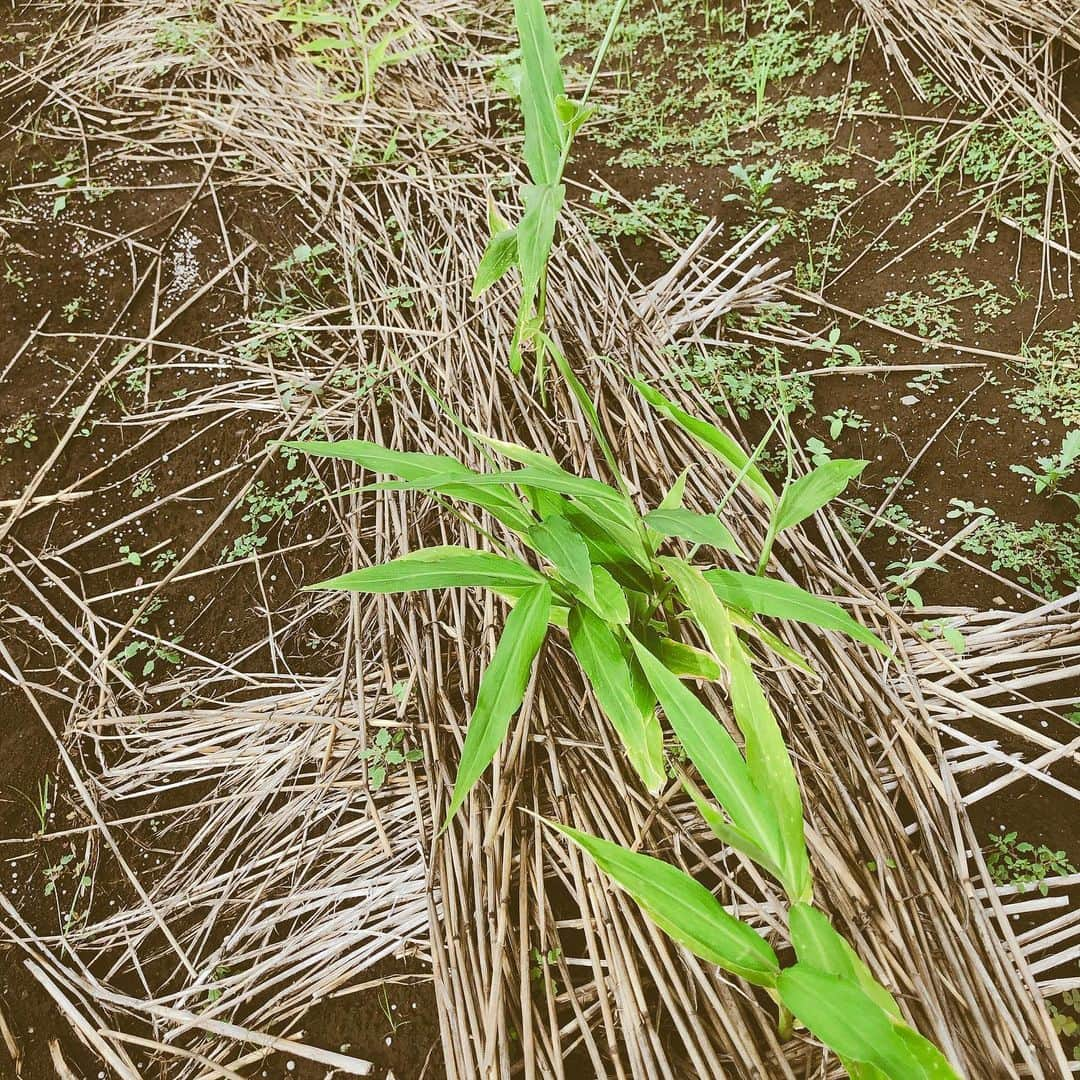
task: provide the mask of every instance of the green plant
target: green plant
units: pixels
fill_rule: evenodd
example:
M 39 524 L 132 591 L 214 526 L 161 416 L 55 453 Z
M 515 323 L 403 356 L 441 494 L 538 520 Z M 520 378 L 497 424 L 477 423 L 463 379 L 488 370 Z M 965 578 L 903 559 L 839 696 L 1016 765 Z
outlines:
M 775 536 L 819 510 L 860 472 L 865 462 L 829 461 L 775 495 L 750 457 L 719 429 L 684 412 L 645 383 L 633 382 L 647 402 L 727 463 L 771 513 L 757 575 L 693 562 L 701 547 L 746 557 L 720 517 L 728 495 L 707 515 L 683 506 L 685 472 L 655 509 L 641 514 L 619 473 L 615 487 L 571 474 L 545 455 L 473 434 L 475 442 L 519 467 L 480 474 L 446 456 L 401 453 L 360 441 L 287 443 L 294 450 L 348 461 L 397 479 L 374 488 L 422 491 L 483 508 L 532 552 L 538 566 L 503 547 L 501 554 L 456 547 L 426 549 L 313 586 L 362 593 L 396 593 L 456 587 L 487 587 L 513 604 L 498 643 L 480 682 L 443 830 L 493 759 L 523 701 L 540 650 L 552 627 L 566 632 L 570 648 L 644 787 L 657 794 L 667 780 L 663 733 L 655 708 L 661 706 L 683 752 L 696 768 L 716 806 L 683 774 L 695 803 L 718 838 L 757 863 L 778 880 L 791 900 L 790 927 L 799 962 L 782 969 L 770 946 L 748 925 L 730 916 L 703 886 L 668 864 L 557 824 L 552 825 L 585 849 L 670 935 L 707 959 L 767 990 L 778 1003 L 780 1028 L 786 1034 L 794 1016 L 838 1053 L 855 1076 L 864 1064 L 898 1080 L 932 1067 L 942 1077 L 955 1076 L 939 1052 L 904 1023 L 894 1002 L 816 908 L 798 784 L 780 729 L 752 667 L 746 637 L 804 669 L 808 663 L 759 622 L 762 616 L 789 618 L 841 631 L 888 654 L 882 643 L 838 606 L 782 581 L 762 577 Z M 727 677 L 736 722 L 744 738 L 743 750 L 681 679 L 716 681 Z M 690 556 L 660 553 L 670 539 L 690 546 Z M 563 371 L 584 409 L 589 401 L 571 374 Z M 602 439 L 596 414 L 586 411 L 595 434 Z
M 987 868 L 994 882 L 1000 885 L 1018 885 L 1024 892 L 1035 886 L 1044 897 L 1049 892 L 1047 877 L 1075 874 L 1077 870 L 1068 860 L 1064 851 L 1053 851 L 1044 844 L 1036 845 L 1026 841 L 1018 841 L 1016 830 L 1002 834 L 992 834 L 988 837 Z
M 914 583 L 925 571 L 936 571 L 943 572 L 943 568 L 934 562 L 926 560 L 916 561 L 894 561 L 889 564 L 884 580 L 890 584 L 886 594 L 900 596 L 907 603 L 916 608 L 923 608 L 923 599 L 919 591 L 914 588 Z
M 78 856 L 74 843 L 70 843 L 68 849 L 57 861 L 46 866 L 43 871 L 45 882 L 43 893 L 46 897 L 55 896 L 59 906 L 61 887 L 70 878 L 71 901 L 65 914 L 60 910 L 64 917 L 62 927 L 64 933 L 68 932 L 87 915 L 86 911 L 79 912 L 76 907 L 93 886 L 93 879 L 87 872 L 87 860 Z
M 35 835 L 39 838 L 43 837 L 47 830 L 49 813 L 53 805 L 53 784 L 52 777 L 47 773 L 37 782 L 35 797 L 32 798 L 17 788 L 18 793 L 34 812 L 38 824 L 38 828 Z
M 85 301 L 82 297 L 76 297 L 63 305 L 62 312 L 66 322 L 70 324 L 74 322 L 76 318 L 87 313 L 89 309 Z
M 490 199 L 488 215 L 490 239 L 477 267 L 471 294 L 476 300 L 514 266 L 518 269 L 521 282 L 521 296 L 509 356 L 510 370 L 516 374 L 523 366 L 523 348 L 535 349 L 536 361 L 535 378 L 543 394 L 546 354 L 557 348 L 545 332 L 548 266 L 558 217 L 566 195 L 563 177 L 573 139 L 592 112 L 586 102 L 623 5 L 614 8 L 605 38 L 596 56 L 593 72 L 580 102 L 572 102 L 566 95 L 562 70 L 542 0 L 515 0 L 514 10 L 521 52 L 520 102 L 524 125 L 523 155 L 532 183 L 521 186 L 521 216 L 517 226 L 511 226 Z
M 554 992 L 557 988 L 554 980 L 549 973 L 549 969 L 557 966 L 562 954 L 561 948 L 549 949 L 545 952 L 533 946 L 529 953 L 531 962 L 529 972 L 530 980 L 537 988 Z
M 724 196 L 723 201 L 734 201 L 744 205 L 753 216 L 760 217 L 770 214 L 776 215 L 785 213 L 783 207 L 777 206 L 769 194 L 780 177 L 781 168 L 778 164 L 770 166 L 758 173 L 752 172 L 739 163 L 729 166 L 729 171 L 742 186 L 742 190 L 736 190 Z
M 1037 463 L 1040 471 L 1037 472 L 1026 466 L 1013 464 L 1009 467 L 1012 471 L 1033 481 L 1034 490 L 1036 494 L 1062 495 L 1070 499 L 1080 508 L 1080 494 L 1058 490 L 1061 482 L 1073 479 L 1077 470 L 1077 462 L 1080 458 L 1080 429 L 1074 429 L 1065 435 L 1061 447 L 1055 454 L 1038 458 Z
M 339 94 L 339 100 L 366 99 L 372 96 L 379 73 L 386 67 L 403 62 L 423 51 L 421 46 L 394 48 L 414 30 L 411 25 L 387 29 L 384 25 L 400 5 L 400 0 L 393 0 L 381 6 L 369 0 L 354 0 L 351 11 L 338 11 L 326 0 L 287 0 L 269 19 L 287 24 L 293 36 L 302 41 L 296 46 L 297 52 L 308 57 L 314 65 L 334 75 L 351 81 L 355 66 L 359 67 L 360 89 Z
M 290 521 L 309 500 L 315 487 L 315 480 L 312 476 L 293 477 L 280 491 L 271 491 L 263 481 L 256 481 L 244 496 L 245 511 L 241 520 L 248 525 L 247 531 L 234 539 L 231 546 L 222 549 L 221 562 L 230 562 L 250 557 L 267 543 L 266 530 L 280 521 Z
M 385 783 L 389 771 L 405 762 L 415 762 L 423 759 L 423 751 L 419 749 L 402 750 L 404 733 L 400 731 L 391 732 L 389 728 L 380 728 L 377 732 L 372 744 L 365 748 L 360 756 L 368 765 L 368 786 L 371 791 L 379 791 Z
M 992 515 L 980 514 L 981 524 L 961 542 L 962 550 L 980 556 L 989 555 L 991 568 L 995 571 L 1008 571 L 1020 582 L 1047 599 L 1053 599 L 1061 595 L 1062 588 L 1068 590 L 1080 587 L 1080 524 L 1073 522 L 1060 523 L 1037 521 L 1027 528 Z
M 841 407 L 826 415 L 822 418 L 829 424 L 829 438 L 835 440 L 846 430 L 865 430 L 868 426 L 867 420 L 858 413 L 846 407 Z
M 24 449 L 31 449 L 33 445 L 38 439 L 36 428 L 37 417 L 34 413 L 29 411 L 23 413 L 11 420 L 0 429 L 3 445 L 12 447 L 18 446 Z M 4 457 L 3 463 L 10 462 L 10 458 Z
M 588 218 L 589 229 L 594 235 L 607 236 L 613 239 L 631 239 L 638 245 L 658 229 L 668 234 L 677 244 L 684 245 L 695 238 L 707 220 L 694 206 L 677 186 L 666 184 L 654 188 L 649 196 L 636 198 L 625 210 L 613 210 L 607 192 L 599 191 L 590 194 L 590 204 L 598 210 L 597 216 Z M 674 258 L 677 249 L 664 248 L 661 255 L 669 261 Z

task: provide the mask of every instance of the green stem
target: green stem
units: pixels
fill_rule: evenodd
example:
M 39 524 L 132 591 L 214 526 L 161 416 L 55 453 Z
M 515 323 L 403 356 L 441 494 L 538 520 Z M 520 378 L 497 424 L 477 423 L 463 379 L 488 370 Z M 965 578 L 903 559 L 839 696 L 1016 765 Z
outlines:
M 788 1041 L 793 1036 L 794 1020 L 794 1015 L 782 1004 L 778 1002 L 778 1015 L 777 1032 L 779 1037 L 782 1042 Z

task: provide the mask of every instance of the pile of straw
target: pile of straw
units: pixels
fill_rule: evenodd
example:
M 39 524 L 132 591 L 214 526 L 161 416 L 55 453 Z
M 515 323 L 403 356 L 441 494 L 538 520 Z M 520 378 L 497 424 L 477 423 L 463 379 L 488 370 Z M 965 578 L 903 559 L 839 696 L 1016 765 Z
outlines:
M 109 848 L 125 806 L 166 793 L 197 841 L 157 872 L 134 874 L 132 904 L 64 939 L 42 936 L 4 899 L 3 928 L 80 1036 L 124 1079 L 140 1076 L 137 1053 L 159 1054 L 170 1077 L 236 1076 L 273 1048 L 363 1076 L 365 1060 L 303 1040 L 305 1010 L 357 982 L 377 959 L 404 950 L 431 962 L 448 1077 L 836 1076 L 840 1068 L 804 1033 L 781 1045 L 770 1012 L 742 986 L 669 942 L 636 907 L 525 810 L 655 853 L 707 880 L 731 909 L 783 942 L 782 905 L 773 885 L 732 851 L 716 853 L 676 784 L 657 802 L 642 793 L 561 644 L 550 645 L 497 765 L 445 837 L 435 840 L 479 677 L 505 612 L 489 595 L 456 592 L 377 600 L 322 595 L 284 612 L 268 612 L 267 645 L 330 612 L 340 625 L 333 674 L 252 673 L 234 658 L 193 657 L 182 688 L 199 706 L 144 713 L 102 657 L 127 628 L 106 624 L 81 592 L 81 623 L 51 629 L 85 687 L 70 692 L 58 739 L 99 841 Z M 316 236 L 343 254 L 345 308 L 297 318 L 316 346 L 282 370 L 248 352 L 227 383 L 155 415 L 159 435 L 207 410 L 264 419 L 268 437 L 314 430 L 482 461 L 435 395 L 470 427 L 553 454 L 582 474 L 604 475 L 587 431 L 560 387 L 548 411 L 504 367 L 515 298 L 509 284 L 476 306 L 467 295 L 485 237 L 485 198 L 517 165 L 488 122 L 492 101 L 472 62 L 474 43 L 501 42 L 501 24 L 451 2 L 409 3 L 394 14 L 427 50 L 382 75 L 374 102 L 334 102 L 334 88 L 298 55 L 266 3 L 220 5 L 212 35 L 162 77 L 158 26 L 196 17 L 184 3 L 139 1 L 61 28 L 32 79 L 132 155 L 198 156 L 207 166 L 242 153 L 242 182 L 291 192 Z M 983 646 L 956 662 L 913 637 L 892 612 L 847 536 L 821 515 L 816 531 L 784 534 L 778 571 L 819 594 L 843 599 L 897 651 L 895 664 L 830 634 L 787 626 L 785 637 L 813 661 L 820 680 L 782 669 L 763 676 L 801 777 L 820 902 L 916 1025 L 970 1076 L 1059 1076 L 1067 1068 L 1042 1003 L 1034 949 L 1014 936 L 1004 904 L 987 878 L 957 781 L 963 763 L 1007 783 L 1015 763 L 966 727 L 971 716 L 1033 740 L 983 688 L 1011 679 L 994 668 L 1024 654 L 1039 672 L 1080 650 L 1067 610 L 980 623 Z M 619 367 L 664 383 L 669 345 L 725 311 L 774 299 L 776 282 L 749 240 L 715 264 L 695 250 L 659 286 L 643 291 L 597 247 L 571 208 L 552 270 L 552 324 L 616 440 L 616 451 L 637 490 L 653 498 L 689 463 L 688 502 L 711 506 L 732 478 L 629 393 Z M 482 535 L 420 497 L 387 491 L 341 497 L 318 548 L 300 546 L 283 557 L 327 568 L 369 565 L 431 543 L 485 544 Z M 372 794 L 362 753 L 381 725 L 406 732 L 425 756 Z M 23 554 L 4 568 L 31 591 L 64 578 L 64 561 Z M 752 551 L 766 529 L 760 507 L 737 495 L 729 520 Z M 165 579 L 197 572 L 235 498 Z M 319 471 L 331 489 L 353 488 L 372 478 L 323 462 Z M 377 386 L 361 397 L 329 376 L 376 369 Z M 546 994 L 530 979 L 532 949 L 556 956 Z M 25 685 L 44 721 L 57 713 L 47 692 Z M 318 389 L 282 399 L 280 386 L 292 379 Z M 668 385 L 690 410 L 709 415 L 699 399 Z M 1008 685 L 1022 695 L 1039 681 L 1018 677 Z M 393 139 L 403 164 L 382 162 Z M 956 749 L 975 737 L 979 759 Z

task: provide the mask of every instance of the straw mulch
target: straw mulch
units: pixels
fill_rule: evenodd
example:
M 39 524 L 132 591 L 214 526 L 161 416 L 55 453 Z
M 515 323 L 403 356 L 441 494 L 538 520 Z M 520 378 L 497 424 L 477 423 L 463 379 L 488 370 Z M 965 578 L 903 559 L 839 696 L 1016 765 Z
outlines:
M 117 805 L 185 780 L 208 780 L 214 793 L 187 808 L 198 842 L 140 886 L 133 904 L 65 941 L 37 936 L 6 900 L 2 924 L 77 1031 L 124 1078 L 137 1078 L 136 1047 L 153 1051 L 174 1077 L 233 1076 L 274 1046 L 359 1076 L 366 1062 L 299 1038 L 308 1005 L 358 981 L 376 959 L 406 947 L 431 963 L 448 1077 L 830 1077 L 840 1069 L 804 1034 L 781 1046 L 770 1011 L 743 986 L 673 945 L 623 896 L 525 810 L 657 853 L 707 881 L 733 910 L 783 944 L 783 906 L 773 884 L 732 852 L 717 852 L 676 784 L 657 802 L 642 793 L 559 641 L 549 645 L 507 746 L 455 825 L 436 841 L 477 681 L 505 611 L 487 594 L 455 592 L 378 600 L 316 595 L 287 617 L 293 629 L 316 611 L 340 617 L 340 670 L 326 677 L 247 676 L 243 702 L 140 715 L 91 654 L 103 635 L 56 632 L 93 680 L 72 702 L 60 740 L 107 846 Z M 411 4 L 395 13 L 430 50 L 381 76 L 377 101 L 340 103 L 260 3 L 221 5 L 211 39 L 162 78 L 155 26 L 192 16 L 182 3 L 123 5 L 108 22 L 64 27 L 35 77 L 91 121 L 107 102 L 110 132 L 138 136 L 148 104 L 155 111 L 154 153 L 244 154 L 242 180 L 294 192 L 316 235 L 343 252 L 348 309 L 299 318 L 318 345 L 297 367 L 259 369 L 252 359 L 212 396 L 214 408 L 266 412 L 268 437 L 315 430 L 484 462 L 421 382 L 469 427 L 553 454 L 583 474 L 604 475 L 578 413 L 558 386 L 549 410 L 504 369 L 513 286 L 475 305 L 467 295 L 484 240 L 486 194 L 515 168 L 509 148 L 492 136 L 487 110 L 497 105 L 471 65 L 477 44 L 503 43 L 504 23 L 451 3 Z M 897 650 L 894 665 L 827 633 L 785 626 L 784 637 L 814 662 L 819 680 L 780 668 L 764 675 L 803 782 L 819 900 L 922 1032 L 939 1042 L 968 1077 L 1061 1076 L 1066 1066 L 1042 1003 L 1038 978 L 984 869 L 954 773 L 968 717 L 1009 725 L 1011 715 L 977 690 L 988 678 L 977 648 L 959 665 L 913 637 L 880 598 L 868 567 L 827 516 L 816 530 L 785 535 L 773 572 L 846 603 Z M 610 429 L 631 482 L 651 500 L 691 463 L 688 502 L 711 507 L 732 477 L 629 393 L 618 367 L 664 382 L 667 345 L 735 306 L 753 308 L 775 294 L 752 237 L 716 265 L 692 251 L 662 288 L 643 293 L 597 247 L 571 210 L 552 272 L 552 323 Z M 321 565 L 367 565 L 431 543 L 485 544 L 481 532 L 420 497 L 381 492 L 344 495 L 334 510 L 332 544 Z M 1004 659 L 1030 649 L 1042 667 L 1048 640 L 1073 664 L 1080 653 L 1072 618 L 1061 608 L 1040 618 L 986 623 L 984 649 Z M 426 758 L 369 795 L 360 754 L 381 725 L 409 732 Z M 184 676 L 192 699 L 210 700 L 235 672 L 229 660 L 208 659 Z M 752 551 L 765 533 L 763 509 L 742 494 L 731 501 L 731 525 Z M 381 371 L 376 390 L 363 397 L 328 378 L 336 370 L 367 372 Z M 547 995 L 530 979 L 531 949 L 555 955 Z M 302 376 L 320 386 L 281 407 L 280 379 Z M 321 472 L 333 489 L 370 480 L 332 463 Z M 982 734 L 979 767 L 1006 777 Z M 408 167 L 380 163 L 392 137 Z M 709 413 L 692 395 L 668 386 L 694 412 Z M 437 127 L 449 134 L 428 148 L 423 135 Z M 710 702 L 730 724 L 723 699 Z

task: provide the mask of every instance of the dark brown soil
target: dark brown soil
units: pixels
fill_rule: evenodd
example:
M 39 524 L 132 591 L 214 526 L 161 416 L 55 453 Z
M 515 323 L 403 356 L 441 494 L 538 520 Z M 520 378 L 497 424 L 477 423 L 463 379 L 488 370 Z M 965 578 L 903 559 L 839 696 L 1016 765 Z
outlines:
M 251 281 L 259 282 L 309 231 L 286 196 L 239 186 L 226 169 L 214 174 L 221 217 L 197 166 L 153 160 L 138 168 L 115 158 L 112 145 L 90 133 L 88 147 L 94 178 L 114 191 L 95 203 L 75 197 L 54 217 L 56 164 L 83 145 L 28 133 L 35 101 L 0 101 L 0 202 L 15 194 L 26 209 L 21 218 L 0 220 L 0 306 L 0 423 L 30 412 L 38 418 L 35 441 L 0 469 L 0 499 L 16 498 L 62 436 L 72 413 L 115 363 L 123 338 L 140 338 L 230 262 L 223 234 L 239 245 L 255 243 L 246 265 Z M 175 423 L 141 444 L 142 429 L 127 422 L 139 400 L 122 390 L 102 397 L 91 430 L 72 441 L 50 476 L 50 492 L 85 480 L 94 497 L 26 515 L 0 550 L 0 559 L 34 575 L 27 553 L 39 554 L 98 613 L 122 626 L 143 594 L 131 591 L 149 576 L 118 549 L 188 551 L 222 504 L 250 478 L 263 439 L 260 424 Z M 913 513 L 943 540 L 952 527 L 946 515 L 952 497 L 993 501 L 1001 516 L 1020 523 L 1035 520 L 1032 496 L 1007 463 L 1040 454 L 1061 431 L 1036 431 L 976 369 L 959 370 L 929 406 L 914 411 L 901 403 L 910 373 L 848 374 L 841 369 L 816 381 L 816 417 L 794 419 L 799 437 L 821 434 L 821 415 L 852 404 L 888 437 L 849 431 L 836 453 L 869 458 L 864 498 L 873 506 L 924 445 L 931 447 L 910 474 Z M 18 687 L 0 685 L 0 752 L 6 765 L 0 791 L 0 889 L 38 930 L 56 934 L 66 895 L 45 895 L 45 870 L 68 850 L 66 841 L 37 839 L 33 796 L 42 777 L 59 778 L 50 830 L 87 825 L 63 777 L 52 738 Z M 306 1019 L 309 1041 L 376 1061 L 378 1075 L 407 1080 L 441 1077 L 437 1016 L 430 985 L 411 967 L 387 963 L 364 977 L 383 986 L 321 1004 Z M 263 605 L 289 601 L 301 576 L 322 577 L 327 567 L 298 561 L 264 567 L 263 585 L 242 569 L 194 578 L 168 590 L 146 629 L 195 651 L 225 657 L 261 639 Z M 155 355 L 154 392 L 191 393 L 216 377 L 182 347 L 215 350 L 237 340 L 245 327 L 251 299 L 231 273 L 179 318 Z M 104 1067 L 73 1036 L 12 946 L 0 950 L 0 1002 L 23 1055 L 22 1080 L 52 1077 L 47 1043 L 58 1037 L 68 1062 L 89 1079 Z M 631 200 L 662 183 L 679 183 L 706 213 L 727 222 L 731 236 L 745 222 L 723 197 L 731 188 L 726 170 L 614 170 L 603 149 L 583 143 L 573 162 L 576 177 L 586 180 L 595 170 Z M 972 810 L 981 833 L 1022 820 L 1031 839 L 1078 854 L 1069 826 L 1074 806 L 1042 785 L 1016 783 L 1002 806 L 990 799 Z M 30 634 L 26 616 L 54 617 L 8 572 L 0 599 L 5 644 L 28 679 L 67 690 L 56 673 L 64 658 L 44 634 Z M 943 262 L 925 246 L 885 271 L 888 255 L 871 252 L 826 293 L 829 301 L 858 312 L 880 303 L 888 289 L 923 279 Z M 957 564 L 919 582 L 928 603 L 1025 607 L 1029 596 Z M 975 253 L 964 265 L 971 277 L 1009 291 L 1014 279 L 1038 281 L 1040 250 L 1003 232 L 997 249 Z M 153 471 L 166 492 L 177 492 L 231 463 L 245 466 L 183 500 L 169 500 L 126 528 L 79 542 L 133 506 L 132 479 Z M 873 163 L 863 159 L 852 169 L 858 192 L 871 191 L 850 226 L 867 240 L 903 206 L 905 192 L 877 187 Z M 28 63 L 48 9 L 29 8 L 27 16 L 0 11 L 0 62 L 5 73 Z M 164 265 L 194 277 L 155 307 L 153 275 L 134 293 L 151 254 L 114 238 L 127 236 L 152 249 L 164 244 Z M 1036 314 L 1031 300 L 1016 305 L 1007 335 L 966 337 L 968 345 L 1014 353 Z M 959 205 L 928 200 L 893 237 L 902 249 L 959 209 Z M 861 61 L 860 77 L 891 89 L 898 111 L 926 111 L 883 66 L 872 45 Z M 127 900 L 126 888 L 105 855 L 100 855 L 92 904 L 94 917 Z M 891 154 L 886 126 L 866 119 L 841 132 L 871 158 Z M 334 658 L 291 641 L 289 662 L 298 673 L 322 674 Z M 325 1070 L 275 1058 L 251 1075 L 316 1080 Z M 890 335 L 842 320 L 844 339 L 877 356 Z M 932 364 L 975 359 L 909 344 L 896 355 L 896 363 Z M 886 530 L 878 530 L 861 545 L 872 566 L 882 569 L 897 556 Z M 654 249 L 628 245 L 623 253 L 646 281 L 665 267 Z M 126 855 L 137 869 L 151 869 L 151 856 L 136 836 L 120 834 Z M 137 677 L 148 704 L 175 701 L 175 692 L 155 690 L 161 671 Z M 966 415 L 999 418 L 998 426 L 958 421 L 937 430 L 970 392 Z M 1040 311 L 1049 325 L 1071 323 L 1076 309 L 1065 302 Z M 67 715 L 64 699 L 38 697 L 51 703 L 46 720 L 60 731 Z M 76 617 L 76 606 L 54 590 L 48 594 L 61 616 Z M 773 252 L 787 266 L 802 254 L 788 242 Z M 804 91 L 831 94 L 833 72 Z M 98 348 L 94 334 L 119 338 L 116 349 Z M 146 1077 L 168 1075 L 164 1065 L 147 1061 Z M 267 657 L 253 652 L 250 670 L 265 670 Z M 764 423 L 752 418 L 749 436 L 761 435 Z M 942 234 L 958 239 L 966 221 Z M 792 360 L 817 368 L 821 357 Z

